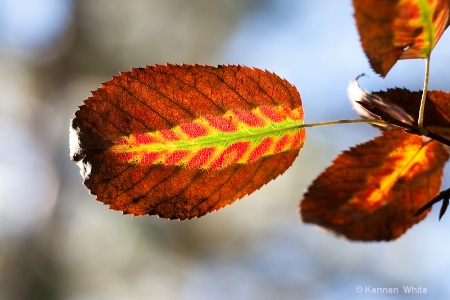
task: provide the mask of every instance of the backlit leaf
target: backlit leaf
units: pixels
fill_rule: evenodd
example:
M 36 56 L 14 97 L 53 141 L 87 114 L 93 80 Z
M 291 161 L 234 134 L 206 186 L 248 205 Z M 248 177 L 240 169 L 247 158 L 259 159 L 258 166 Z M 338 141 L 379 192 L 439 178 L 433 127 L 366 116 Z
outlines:
M 448 25 L 450 1 L 446 0 L 353 0 L 356 21 L 363 48 L 367 56 L 374 71 L 383 76 L 387 76 L 386 75 L 398 59 L 402 59 L 423 58 L 428 57 Z
M 336 234 L 352 240 L 372 241 L 389 240 L 397 238 L 413 225 L 425 217 L 427 212 L 417 217 L 412 216 L 416 211 L 439 193 L 443 167 L 449 155 L 445 147 L 436 141 L 426 141 L 422 137 L 405 133 L 400 130 L 387 130 L 379 137 L 344 152 L 335 159 L 332 166 L 328 168 L 315 180 L 306 193 L 301 204 L 301 216 L 304 222 L 316 224 Z
M 424 114 L 424 128 L 436 133 L 446 137 L 450 137 L 450 94 L 442 91 L 428 91 L 426 97 L 427 97 Z M 420 100 L 422 96 L 422 91 L 416 91 L 416 92 L 405 89 L 395 88 L 397 89 L 389 89 L 386 91 L 373 92 L 372 94 L 380 98 L 383 102 L 392 104 L 399 107 L 411 116 L 412 120 L 411 124 L 417 124 L 418 114 L 420 104 Z
M 306 130 L 297 128 L 303 121 L 303 110 L 299 94 L 291 84 L 270 72 L 238 66 L 224 66 L 214 67 L 195 65 L 168 65 L 134 69 L 130 72 L 125 72 L 102 85 L 77 111 L 71 125 L 71 156 L 80 166 L 84 183 L 97 198 L 114 209 L 135 215 L 155 214 L 165 218 L 182 219 L 197 217 L 225 206 L 244 196 L 253 192 L 281 174 L 292 164 L 304 142 Z
M 420 103 L 422 95 L 422 91 L 410 91 L 406 89 L 397 88 L 384 91 L 373 92 L 369 93 L 360 89 L 356 80 L 352 80 L 348 89 L 348 94 L 354 108 L 363 118 L 376 118 L 361 107 L 359 103 L 365 103 L 375 107 L 387 113 L 396 119 L 408 124 L 416 126 L 418 118 Z M 450 137 L 450 94 L 442 91 L 428 91 L 426 97 L 427 97 L 424 114 L 424 128 L 443 137 Z

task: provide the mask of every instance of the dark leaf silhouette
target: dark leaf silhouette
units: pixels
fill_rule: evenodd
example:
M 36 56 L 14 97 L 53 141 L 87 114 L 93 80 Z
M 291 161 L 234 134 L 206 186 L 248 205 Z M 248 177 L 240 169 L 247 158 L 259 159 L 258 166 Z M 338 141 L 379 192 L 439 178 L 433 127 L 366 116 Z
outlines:
M 424 127 L 428 130 L 444 137 L 450 137 L 450 94 L 442 91 L 428 91 L 426 97 L 427 97 L 424 115 Z M 383 91 L 371 93 L 375 96 L 381 98 L 384 103 L 389 103 L 393 106 L 399 107 L 409 115 L 411 116 L 411 124 L 413 125 L 417 124 L 418 115 L 420 104 L 420 100 L 422 95 L 422 91 L 411 91 L 404 89 L 397 88 Z
M 450 199 L 450 189 L 447 189 L 438 194 L 438 195 L 423 206 L 418 210 L 415 212 L 414 216 L 419 216 L 430 208 L 436 203 L 442 201 L 443 201 L 442 204 L 439 215 L 439 221 L 445 213 L 448 207 Z
M 391 129 L 384 132 L 382 136 L 344 152 L 335 159 L 332 166 L 328 168 L 315 180 L 306 193 L 301 204 L 301 215 L 304 222 L 316 224 L 334 233 L 352 240 L 372 241 L 389 240 L 397 238 L 413 225 L 425 217 L 426 213 L 419 216 L 412 216 L 416 211 L 439 193 L 443 167 L 449 156 L 445 147 L 440 143 L 415 135 L 409 134 L 397 129 Z
M 352 80 L 349 85 L 348 94 L 353 106 L 359 115 L 364 118 L 375 119 L 381 119 L 404 129 L 410 133 L 420 134 L 417 127 L 417 123 L 422 92 L 420 91 L 410 91 L 406 89 L 395 88 L 382 91 L 369 93 L 360 89 L 356 80 Z M 450 94 L 442 91 L 428 91 L 426 97 L 426 104 L 424 114 L 424 126 L 428 133 L 428 137 L 432 138 L 450 146 Z
M 168 65 L 134 69 L 130 72 L 125 72 L 102 85 L 77 111 L 71 125 L 71 156 L 80 166 L 84 183 L 99 200 L 114 209 L 135 215 L 155 214 L 165 218 L 182 219 L 197 217 L 221 208 L 258 189 L 284 172 L 292 164 L 304 142 L 306 130 L 297 128 L 303 121 L 303 111 L 300 96 L 291 84 L 270 72 L 238 66 Z

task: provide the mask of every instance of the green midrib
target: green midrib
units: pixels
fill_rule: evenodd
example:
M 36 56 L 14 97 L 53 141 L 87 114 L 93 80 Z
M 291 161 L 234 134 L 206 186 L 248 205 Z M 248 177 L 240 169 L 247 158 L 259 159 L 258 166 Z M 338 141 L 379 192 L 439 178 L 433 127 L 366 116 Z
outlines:
M 418 1 L 418 4 L 421 16 L 421 20 L 424 25 L 426 33 L 427 40 L 429 41 L 429 46 L 421 50 L 420 53 L 423 57 L 427 57 L 430 55 L 435 43 L 436 38 L 435 33 L 435 27 L 432 20 L 433 7 L 429 4 L 429 1 L 425 0 L 420 0 L 422 1 Z
M 164 150 L 187 150 L 219 146 L 225 147 L 236 142 L 243 141 L 249 141 L 254 145 L 258 145 L 265 137 L 272 137 L 276 139 L 280 138 L 285 134 L 291 132 L 296 132 L 304 129 L 299 128 L 303 121 L 286 120 L 280 123 L 270 122 L 263 128 L 247 127 L 242 127 L 241 130 L 234 132 L 222 132 L 214 129 L 209 135 L 188 140 L 169 141 L 164 144 L 160 143 L 144 144 L 128 149 L 128 151 L 135 151 L 156 152 Z

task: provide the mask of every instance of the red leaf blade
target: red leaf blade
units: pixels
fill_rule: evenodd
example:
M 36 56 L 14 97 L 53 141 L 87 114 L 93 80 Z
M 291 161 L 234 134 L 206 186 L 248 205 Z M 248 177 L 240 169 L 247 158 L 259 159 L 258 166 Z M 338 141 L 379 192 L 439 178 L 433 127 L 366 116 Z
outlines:
M 74 138 L 71 148 L 71 156 L 80 165 L 85 184 L 100 202 L 109 204 L 110 208 L 135 215 L 153 214 L 172 219 L 184 219 L 200 216 L 223 207 L 258 189 L 284 172 L 292 164 L 304 142 L 305 130 L 295 127 L 303 122 L 303 113 L 300 97 L 295 87 L 272 73 L 240 66 L 224 66 L 214 67 L 194 65 L 170 65 L 134 69 L 108 81 L 89 98 L 75 115 L 71 128 Z
M 344 236 L 349 239 L 368 241 L 391 240 L 397 238 L 413 225 L 425 217 L 426 213 L 418 217 L 412 216 L 418 209 L 439 193 L 443 167 L 449 156 L 446 148 L 436 141 L 426 142 L 421 137 L 405 133 L 399 130 L 387 130 L 382 136 L 344 152 L 336 158 L 332 165 L 321 174 L 308 189 L 301 204 L 301 215 L 304 222 L 317 224 L 327 229 L 335 234 Z
M 424 58 L 429 56 L 434 47 L 447 27 L 449 19 L 450 5 L 448 0 L 353 0 L 353 4 L 355 9 L 355 17 L 362 45 L 365 52 L 374 71 L 384 77 L 399 59 Z

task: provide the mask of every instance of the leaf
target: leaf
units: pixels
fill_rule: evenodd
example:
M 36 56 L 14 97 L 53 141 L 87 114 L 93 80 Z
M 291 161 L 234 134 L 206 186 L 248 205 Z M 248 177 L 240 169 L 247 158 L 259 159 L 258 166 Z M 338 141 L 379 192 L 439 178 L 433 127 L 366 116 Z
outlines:
M 387 113 L 394 118 L 407 124 L 416 126 L 418 118 L 420 103 L 422 95 L 422 91 L 410 91 L 406 89 L 397 88 L 384 91 L 373 92 L 369 93 L 360 89 L 356 80 L 352 80 L 349 85 L 348 94 L 353 106 L 359 115 L 365 118 L 379 118 L 362 108 L 361 104 L 367 104 Z M 439 91 L 428 91 L 426 97 L 426 103 L 424 114 L 424 127 L 431 132 L 444 137 L 450 137 L 450 93 Z
M 165 218 L 182 219 L 197 217 L 221 208 L 258 189 L 284 172 L 292 164 L 304 142 L 306 130 L 297 128 L 303 121 L 303 111 L 300 97 L 295 87 L 273 73 L 241 66 L 168 65 L 134 69 L 130 72 L 125 72 L 102 85 L 77 111 L 71 125 L 71 156 L 80 166 L 85 185 L 97 199 L 114 209 L 135 215 L 155 214 Z
M 356 22 L 363 48 L 374 71 L 384 77 L 399 59 L 425 58 L 430 56 L 432 50 L 448 25 L 450 8 L 450 1 L 446 0 L 353 0 Z
M 427 97 L 424 115 L 424 128 L 445 137 L 450 137 L 450 94 L 442 91 L 428 91 L 426 97 Z M 390 103 L 400 108 L 412 117 L 412 124 L 417 124 L 418 112 L 420 105 L 420 100 L 422 95 L 422 91 L 411 91 L 404 89 L 397 88 L 395 89 L 389 89 L 386 91 L 382 91 L 371 93 L 380 98 L 384 102 L 389 104 Z
M 387 130 L 379 137 L 344 152 L 335 159 L 332 166 L 328 168 L 315 180 L 306 193 L 301 204 L 301 216 L 304 222 L 317 224 L 335 234 L 340 235 L 352 240 L 371 241 L 392 240 L 400 236 L 410 227 L 424 218 L 426 213 L 416 217 L 412 216 L 416 211 L 439 193 L 441 181 L 443 166 L 449 157 L 447 150 L 442 144 L 434 141 L 426 141 L 421 137 L 405 133 L 400 130 Z
M 417 124 L 417 118 L 415 124 L 413 118 L 410 113 L 406 112 L 401 106 L 397 105 L 393 102 L 386 99 L 376 94 L 365 91 L 360 88 L 358 82 L 359 77 L 350 81 L 347 91 L 348 97 L 354 109 L 362 118 L 371 119 L 381 119 L 380 115 L 375 114 L 367 108 L 371 107 L 375 108 L 381 112 L 385 112 L 395 119 L 410 125 Z M 408 105 L 415 107 L 416 102 Z M 420 96 L 419 94 L 418 103 L 420 105 Z

